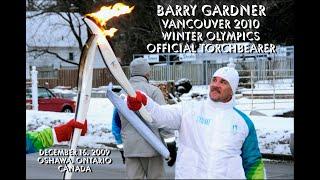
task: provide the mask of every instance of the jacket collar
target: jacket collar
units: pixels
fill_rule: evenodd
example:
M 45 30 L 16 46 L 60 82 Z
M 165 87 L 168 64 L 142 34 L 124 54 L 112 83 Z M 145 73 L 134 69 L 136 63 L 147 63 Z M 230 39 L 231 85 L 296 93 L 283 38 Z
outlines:
M 230 101 L 225 103 L 221 102 L 215 102 L 210 99 L 210 97 L 207 98 L 207 102 L 211 107 L 216 108 L 227 109 L 232 108 L 236 105 L 235 102 L 235 96 L 233 95 L 231 100 Z
M 147 83 L 148 83 L 148 79 L 144 76 L 133 76 L 131 77 L 130 78 L 130 82 L 139 82 L 143 81 Z

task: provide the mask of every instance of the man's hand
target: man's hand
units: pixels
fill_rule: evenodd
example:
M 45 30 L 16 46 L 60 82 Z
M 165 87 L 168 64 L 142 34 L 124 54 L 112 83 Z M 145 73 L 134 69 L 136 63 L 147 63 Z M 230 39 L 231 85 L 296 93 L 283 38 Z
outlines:
M 71 137 L 72 131 L 73 133 L 74 128 L 77 128 L 82 129 L 81 134 L 81 136 L 84 136 L 86 134 L 87 130 L 87 121 L 86 119 L 84 124 L 83 124 L 74 120 L 75 119 L 71 119 L 71 120 L 64 124 L 54 127 L 55 132 L 56 134 L 57 140 L 58 142 L 65 141 L 69 141 Z
M 136 95 L 135 99 L 134 97 L 127 96 L 127 105 L 129 109 L 133 111 L 137 111 L 141 108 L 142 104 L 145 105 L 147 104 L 147 97 L 140 91 L 136 91 Z

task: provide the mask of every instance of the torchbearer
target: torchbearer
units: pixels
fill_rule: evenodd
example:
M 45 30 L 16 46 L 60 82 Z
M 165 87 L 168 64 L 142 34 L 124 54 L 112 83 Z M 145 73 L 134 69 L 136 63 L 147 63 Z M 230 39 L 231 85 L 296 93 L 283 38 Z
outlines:
M 134 98 L 127 96 L 128 109 L 137 110 L 143 102 L 146 108 L 151 114 L 156 126 L 179 130 L 179 145 L 175 170 L 175 179 L 187 179 L 191 178 L 204 179 L 266 179 L 265 170 L 258 144 L 256 131 L 253 123 L 247 115 L 235 108 L 235 95 L 239 80 L 238 72 L 232 67 L 224 67 L 219 69 L 213 74 L 211 82 L 209 86 L 208 98 L 206 101 L 190 102 L 185 102 L 173 105 L 159 105 L 146 95 L 142 93 L 136 93 L 141 97 Z

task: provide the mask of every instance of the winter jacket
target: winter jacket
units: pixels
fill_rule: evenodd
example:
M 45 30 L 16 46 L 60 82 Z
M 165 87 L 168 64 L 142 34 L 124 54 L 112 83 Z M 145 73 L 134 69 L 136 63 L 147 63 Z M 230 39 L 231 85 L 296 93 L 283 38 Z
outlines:
M 120 114 L 121 126 L 121 132 L 123 144 L 124 154 L 125 157 L 149 157 L 160 156 L 160 154 L 146 141 L 144 139 L 126 119 Z M 159 88 L 148 83 L 148 81 L 145 77 L 141 76 L 133 76 L 135 77 L 131 77 L 129 81 L 135 90 L 140 90 L 147 94 L 149 96 L 156 102 L 161 105 L 165 104 L 165 100 L 163 95 L 160 89 Z M 155 133 L 154 134 L 160 138 L 161 138 L 159 131 L 159 129 L 151 126 L 151 130 Z M 174 134 L 171 135 L 174 136 Z
M 254 125 L 250 119 L 242 112 L 234 107 L 234 97 L 227 103 L 213 102 L 209 97 L 206 101 L 189 102 L 173 105 L 167 105 L 161 106 L 156 103 L 148 96 L 146 108 L 151 114 L 154 121 L 154 125 L 158 127 L 165 127 L 179 130 L 179 145 L 175 173 L 175 178 L 196 178 L 219 179 L 231 178 L 232 179 L 264 179 L 265 175 L 264 166 L 258 144 L 257 137 Z
M 53 132 L 52 128 L 47 128 L 40 131 L 33 132 L 31 131 L 27 131 L 26 134 L 26 154 L 37 152 L 41 149 L 49 148 L 49 147 L 53 146 L 54 142 L 56 141 L 54 136 L 55 136 L 54 132 Z

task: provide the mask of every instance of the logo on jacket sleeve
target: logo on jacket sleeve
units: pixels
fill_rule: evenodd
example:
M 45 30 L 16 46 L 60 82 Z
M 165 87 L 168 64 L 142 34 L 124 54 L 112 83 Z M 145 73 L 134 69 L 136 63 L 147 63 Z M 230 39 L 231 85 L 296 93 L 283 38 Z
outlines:
M 237 124 L 233 124 L 232 127 L 232 133 L 235 134 L 239 132 L 239 128 Z

